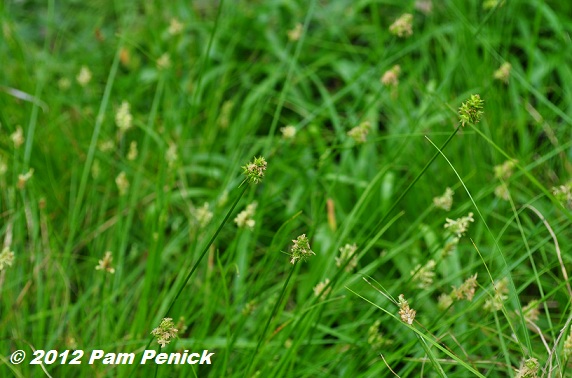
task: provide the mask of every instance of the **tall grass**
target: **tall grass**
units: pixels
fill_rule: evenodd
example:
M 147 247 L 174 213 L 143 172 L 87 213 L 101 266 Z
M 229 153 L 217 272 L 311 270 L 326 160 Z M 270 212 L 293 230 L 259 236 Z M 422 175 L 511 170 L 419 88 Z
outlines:
M 466 1 L 416 2 L 363 1 L 297 2 L 204 1 L 140 2 L 102 0 L 97 2 L 8 1 L 1 4 L 0 83 L 0 364 L 0 376 L 260 376 L 291 377 L 523 376 L 528 363 L 531 376 L 565 376 L 572 351 L 570 281 L 572 137 L 571 8 L 567 3 Z M 212 365 L 138 365 L 143 349 L 171 352 L 210 350 Z M 29 365 L 34 349 L 65 351 L 85 350 L 81 365 Z M 460 127 L 458 109 L 475 92 L 484 100 L 483 120 Z M 242 186 L 242 167 L 254 156 L 264 156 L 269 166 L 259 185 Z M 138 354 L 135 365 L 87 364 L 91 350 Z M 292 240 L 305 232 L 316 255 L 302 263 L 290 264 Z M 178 336 L 162 349 L 150 333 L 166 318 L 173 318 Z M 399 38 L 388 29 L 405 12 L 413 15 L 412 36 Z M 400 318 L 398 300 L 401 293 L 416 314 L 411 325 Z M 454 192 L 449 211 L 432 201 L 448 188 Z M 467 229 L 456 235 L 451 224 L 474 213 Z M 10 353 L 20 349 L 29 355 L 23 365 L 10 364 Z M 127 101 L 131 119 L 119 121 L 118 111 Z M 507 61 L 512 66 L 505 82 L 497 71 Z M 91 72 L 91 80 L 77 79 L 83 66 Z M 353 250 L 355 257 L 340 258 L 340 249 Z M 466 282 L 476 275 L 473 297 Z

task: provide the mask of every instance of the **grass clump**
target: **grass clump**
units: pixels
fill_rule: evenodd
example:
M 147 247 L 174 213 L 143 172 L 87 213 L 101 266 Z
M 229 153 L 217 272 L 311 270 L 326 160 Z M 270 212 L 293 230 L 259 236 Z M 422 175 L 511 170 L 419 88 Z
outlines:
M 390 376 L 505 377 L 566 376 L 572 355 L 570 262 L 572 210 L 572 98 L 568 36 L 572 30 L 572 8 L 565 2 L 449 2 L 413 1 L 402 3 L 342 0 L 326 2 L 173 1 L 169 3 L 12 1 L 1 4 L 0 149 L 0 376 L 226 376 L 231 377 Z M 87 364 L 90 352 L 134 353 L 139 360 L 147 348 L 166 354 L 208 351 L 211 364 Z M 57 351 L 55 362 L 30 366 L 33 350 Z M 81 365 L 62 364 L 64 351 L 85 350 Z M 11 364 L 9 355 L 19 349 L 29 354 L 24 364 Z

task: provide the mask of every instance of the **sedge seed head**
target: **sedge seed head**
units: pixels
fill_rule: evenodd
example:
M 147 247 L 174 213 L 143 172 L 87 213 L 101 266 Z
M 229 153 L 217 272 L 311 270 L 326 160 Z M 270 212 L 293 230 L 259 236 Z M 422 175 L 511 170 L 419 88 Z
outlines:
M 132 115 L 130 111 L 130 105 L 128 101 L 123 101 L 117 111 L 115 117 L 115 121 L 118 128 L 121 134 L 125 133 L 128 130 L 132 127 L 133 119 Z
M 178 331 L 175 327 L 175 325 L 172 318 L 165 318 L 161 321 L 160 326 L 152 330 L 151 334 L 157 338 L 157 342 L 163 347 L 171 342 L 177 335 Z
M 506 84 L 508 84 L 509 79 L 511 70 L 512 68 L 511 64 L 507 62 L 504 62 L 494 73 L 494 79 L 504 82 Z
M 444 194 L 442 196 L 433 198 L 433 202 L 435 206 L 435 207 L 440 208 L 446 211 L 450 211 L 451 208 L 453 203 L 453 198 L 454 192 L 451 188 L 447 187 Z
M 112 252 L 108 251 L 106 251 L 104 256 L 103 259 L 99 260 L 98 265 L 94 268 L 97 270 L 107 271 L 108 273 L 113 274 L 115 273 L 115 270 L 112 265 L 113 261 L 113 259 Z
M 5 267 L 10 266 L 12 266 L 14 259 L 14 252 L 9 249 L 8 247 L 4 247 L 0 253 L 0 271 L 2 271 Z
M 540 368 L 540 364 L 536 358 L 529 358 L 522 363 L 520 368 L 516 372 L 515 378 L 535 378 L 538 376 L 538 372 Z
M 389 28 L 390 33 L 397 36 L 401 38 L 406 38 L 410 37 L 413 33 L 412 27 L 413 19 L 413 14 L 405 13 L 395 20 L 393 24 Z
M 563 351 L 564 357 L 564 359 L 567 359 L 572 356 L 572 327 L 568 336 L 566 339 L 565 338 Z
M 293 244 L 290 254 L 291 258 L 291 264 L 295 264 L 298 261 L 306 261 L 307 259 L 315 254 L 310 247 L 309 241 L 306 235 L 302 234 L 294 240 L 292 240 Z
M 351 259 L 346 266 L 345 269 L 346 272 L 350 272 L 357 266 L 358 262 L 358 257 L 356 253 L 358 246 L 354 243 L 355 244 L 347 244 L 339 249 L 340 253 L 340 257 L 335 257 L 336 266 L 341 267 L 347 260 Z
M 330 281 L 327 277 L 324 281 L 320 282 L 313 288 L 314 294 L 317 297 L 321 300 L 324 300 L 328 295 L 331 291 L 331 286 L 327 287 L 330 282 Z
M 391 86 L 393 87 L 397 87 L 399 83 L 399 77 L 401 70 L 400 66 L 398 65 L 394 65 L 391 69 L 385 72 L 382 76 L 380 80 L 383 85 L 387 87 Z
M 87 86 L 87 84 L 91 81 L 92 75 L 92 74 L 90 70 L 87 66 L 82 66 L 79 73 L 77 74 L 76 79 L 79 84 L 83 87 Z
M 18 125 L 15 132 L 14 132 L 10 135 L 10 139 L 11 139 L 13 143 L 15 148 L 17 149 L 24 144 L 25 140 L 23 131 L 22 127 Z
M 243 173 L 247 178 L 248 181 L 256 184 L 262 181 L 265 171 L 267 168 L 267 163 L 264 157 L 255 157 L 253 161 L 242 167 L 243 169 Z
M 407 324 L 412 325 L 416 315 L 416 311 L 410 308 L 408 302 L 405 298 L 403 294 L 399 294 L 398 300 L 399 314 L 402 321 Z
M 477 93 L 476 95 L 471 95 L 470 99 L 463 103 L 459 109 L 458 113 L 459 115 L 459 121 L 463 127 L 467 124 L 474 124 L 478 123 L 481 119 L 484 113 L 482 110 L 484 101 L 480 97 Z
M 458 238 L 461 238 L 469 228 L 469 223 L 474 221 L 473 214 L 471 211 L 467 216 L 459 218 L 455 220 L 446 217 L 446 223 L 443 227 L 447 229 Z

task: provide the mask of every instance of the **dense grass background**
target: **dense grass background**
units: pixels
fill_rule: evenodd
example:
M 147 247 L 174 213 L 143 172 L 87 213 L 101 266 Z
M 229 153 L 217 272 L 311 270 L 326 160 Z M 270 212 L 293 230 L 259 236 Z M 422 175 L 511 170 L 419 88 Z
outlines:
M 571 268 L 572 213 L 554 197 L 551 187 L 567 184 L 572 175 L 572 3 L 564 1 L 510 1 L 485 10 L 483 1 L 436 1 L 430 12 L 422 12 L 413 1 L 145 1 L 5 1 L 0 4 L 2 34 L 0 44 L 0 177 L 0 234 L 4 246 L 14 253 L 14 262 L 0 271 L 0 376 L 149 376 L 372 377 L 411 376 L 513 376 L 524 359 L 537 358 L 545 376 L 562 376 L 569 366 L 564 349 L 572 314 L 571 296 L 561 270 Z M 9 364 L 9 354 L 17 349 L 74 350 L 141 353 L 164 315 L 179 323 L 180 336 L 162 351 L 209 350 L 216 353 L 210 366 L 88 366 L 85 356 L 80 366 Z M 458 126 L 457 108 L 475 92 L 485 101 L 483 121 L 460 130 L 426 171 L 422 170 L 441 146 Z M 241 166 L 260 154 L 269 162 L 264 182 L 248 186 L 212 245 L 209 241 L 242 191 Z M 476 273 L 478 285 L 473 301 L 455 301 L 449 310 L 438 309 L 438 297 Z M 442 258 L 442 249 L 451 239 L 443 224 L 473 212 L 474 222 L 451 255 Z M 316 255 L 305 263 L 289 264 L 290 241 L 305 232 Z M 515 174 L 506 178 L 511 200 L 497 198 L 494 166 L 516 158 Z M 340 246 L 356 243 L 359 265 L 349 273 L 335 265 Z M 387 30 L 397 17 L 407 12 L 414 14 L 412 37 L 399 39 Z M 410 327 L 399 320 L 398 307 L 388 299 L 403 294 L 418 314 Z M 433 283 L 420 289 L 410 273 L 433 259 L 436 265 Z M 501 311 L 486 311 L 485 305 L 495 294 L 493 283 L 506 279 L 508 289 Z M 124 100 L 130 103 L 134 127 L 120 134 L 114 118 Z M 255 200 L 254 229 L 237 228 L 233 217 Z M 357 144 L 346 133 L 365 120 L 373 126 L 364 144 Z M 432 198 L 442 195 L 447 186 L 456 191 L 451 211 L 435 208 Z M 381 75 L 398 63 L 401 68 L 398 88 L 382 86 Z M 107 250 L 113 253 L 114 274 L 94 269 Z M 204 249 L 207 253 L 168 313 L 174 296 Z M 513 65 L 507 85 L 492 76 L 504 61 Z M 324 301 L 317 299 L 312 288 L 329 278 L 332 290 Z M 540 313 L 534 324 L 525 321 L 523 307 L 535 300 Z M 83 65 L 92 72 L 92 80 L 83 87 L 76 79 Z M 293 140 L 283 139 L 280 128 L 293 124 L 298 132 Z M 122 171 L 130 184 L 123 196 L 115 181 Z M 24 142 L 17 147 L 11 138 L 21 126 Z M 179 34 L 168 32 L 173 18 L 183 25 Z M 200 210 L 206 203 L 213 219 L 201 221 Z M 130 143 L 137 142 L 138 157 L 129 160 Z M 32 169 L 33 177 L 18 186 L 19 176 Z M 288 38 L 299 23 L 301 38 Z M 416 183 L 398 204 L 397 199 L 412 182 Z M 166 53 L 171 64 L 157 66 Z

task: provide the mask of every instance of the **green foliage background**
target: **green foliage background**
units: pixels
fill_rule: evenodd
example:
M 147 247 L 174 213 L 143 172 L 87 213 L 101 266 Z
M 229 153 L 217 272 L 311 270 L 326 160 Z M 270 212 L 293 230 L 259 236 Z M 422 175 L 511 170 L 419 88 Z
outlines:
M 0 161 L 7 169 L 0 176 L 0 237 L 16 258 L 0 272 L 0 371 L 2 376 L 232 376 L 345 377 L 398 376 L 511 377 L 524 359 L 537 358 L 544 374 L 561 377 L 568 365 L 563 346 L 569 331 L 571 294 L 562 272 L 570 267 L 572 213 L 551 190 L 570 181 L 572 150 L 572 3 L 564 1 L 507 1 L 486 10 L 482 1 L 436 0 L 430 12 L 424 12 L 411 1 L 336 0 L 326 1 L 50 1 L 5 1 L 0 4 Z M 179 337 L 162 351 L 215 351 L 211 366 L 125 366 L 83 365 L 11 365 L 8 357 L 16 349 L 31 350 L 98 350 L 140 353 L 165 314 L 181 323 Z M 269 161 L 264 182 L 249 187 L 212 245 L 208 242 L 240 194 L 241 167 L 257 155 Z M 458 126 L 457 108 L 475 92 L 485 101 L 483 121 L 460 130 L 426 170 L 422 170 L 441 146 Z M 438 297 L 477 272 L 479 285 L 474 300 L 456 302 L 448 311 L 437 308 Z M 473 211 L 475 221 L 450 257 L 440 254 L 450 237 L 442 225 Z M 494 167 L 510 159 L 519 161 L 507 183 L 511 200 L 496 198 Z M 316 256 L 304 264 L 289 265 L 291 239 L 306 233 Z M 359 264 L 352 272 L 341 271 L 334 260 L 345 243 L 358 245 Z M 510 289 L 501 312 L 487 312 L 482 306 L 495 295 L 493 283 L 507 277 Z M 405 12 L 413 13 L 413 36 L 403 39 L 390 34 L 387 28 Z M 403 293 L 418 316 L 410 328 L 399 320 L 397 306 L 388 299 Z M 433 258 L 437 265 L 432 286 L 420 289 L 410 274 Z M 114 116 L 124 100 L 131 105 L 133 128 L 119 135 Z M 254 201 L 258 203 L 253 230 L 238 228 L 233 217 Z M 432 201 L 450 186 L 456 192 L 450 213 L 434 207 Z M 356 144 L 346 132 L 366 120 L 372 125 L 365 144 Z M 205 248 L 209 250 L 169 313 L 165 313 L 184 279 Z M 401 68 L 398 87 L 383 87 L 379 78 L 397 63 Z M 540 318 L 532 326 L 525 321 L 522 307 L 537 299 Z M 94 269 L 107 250 L 113 252 L 114 275 Z M 317 300 L 312 288 L 329 278 L 332 290 L 326 300 Z M 513 65 L 508 84 L 492 77 L 504 61 Z M 197 220 L 197 210 L 207 204 L 214 217 L 204 226 Z M 83 65 L 94 75 L 85 88 L 75 80 Z M 115 178 L 123 171 L 130 183 L 127 193 L 121 196 Z M 279 129 L 293 124 L 298 131 L 292 142 L 283 138 Z M 10 136 L 21 126 L 26 141 L 17 149 Z M 179 35 L 168 32 L 172 18 L 184 25 Z M 304 31 L 297 41 L 287 36 L 299 23 Z M 130 143 L 137 142 L 138 158 L 128 160 Z M 32 169 L 32 179 L 19 187 L 19 176 Z M 171 64 L 162 70 L 156 62 L 167 53 Z M 384 339 L 372 344 L 372 324 Z M 169 148 L 179 159 L 169 163 Z M 274 310 L 267 333 L 262 332 Z M 397 202 L 409 184 L 412 188 Z

